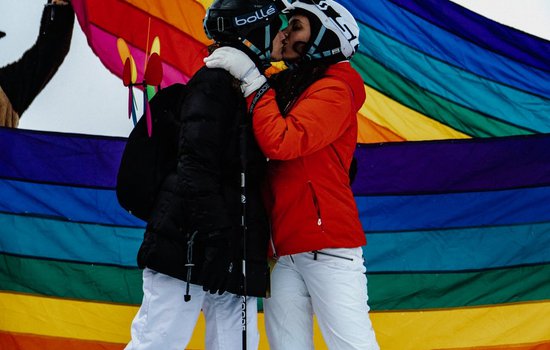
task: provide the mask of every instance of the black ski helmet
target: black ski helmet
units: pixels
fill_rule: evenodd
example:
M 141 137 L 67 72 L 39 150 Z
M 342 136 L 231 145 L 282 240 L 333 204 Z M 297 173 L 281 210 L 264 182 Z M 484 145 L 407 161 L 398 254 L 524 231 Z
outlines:
M 207 11 L 203 23 L 204 29 L 207 37 L 219 43 L 244 49 L 247 54 L 257 62 L 268 66 L 271 56 L 272 42 L 279 30 L 282 22 L 279 17 L 280 11 L 279 7 L 283 5 L 275 0 L 215 0 Z
M 306 48 L 304 59 L 309 60 L 322 60 L 330 62 L 334 62 L 349 59 L 354 55 L 358 48 L 359 44 L 359 28 L 357 23 L 349 11 L 344 7 L 338 3 L 332 0 L 298 0 L 291 3 L 289 17 L 295 14 L 305 15 L 309 19 L 312 32 L 312 36 Z

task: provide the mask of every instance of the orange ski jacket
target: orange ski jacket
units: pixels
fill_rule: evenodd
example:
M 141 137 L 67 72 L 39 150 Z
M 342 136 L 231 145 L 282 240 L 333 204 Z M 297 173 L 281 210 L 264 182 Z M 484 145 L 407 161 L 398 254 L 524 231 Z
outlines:
M 348 62 L 340 62 L 329 67 L 324 77 L 315 82 L 304 91 L 287 115 L 283 117 L 279 111 L 273 90 L 269 90 L 256 104 L 253 114 L 253 129 L 261 150 L 269 158 L 267 182 L 267 203 L 272 225 L 273 253 L 280 256 L 327 248 L 349 248 L 365 245 L 366 241 L 350 185 L 349 169 L 357 141 L 357 113 L 366 98 L 362 79 Z

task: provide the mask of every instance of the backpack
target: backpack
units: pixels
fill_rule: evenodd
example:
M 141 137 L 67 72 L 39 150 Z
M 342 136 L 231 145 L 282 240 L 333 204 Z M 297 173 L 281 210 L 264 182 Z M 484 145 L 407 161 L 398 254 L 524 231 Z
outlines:
M 152 126 L 152 136 L 148 137 L 146 118 L 140 118 L 128 137 L 122 156 L 117 176 L 116 193 L 119 204 L 131 214 L 145 221 L 149 219 L 158 193 L 164 180 L 169 173 L 176 171 L 179 136 L 181 124 L 180 118 L 182 105 L 187 93 L 188 87 L 183 84 L 174 84 L 157 92 L 150 102 Z

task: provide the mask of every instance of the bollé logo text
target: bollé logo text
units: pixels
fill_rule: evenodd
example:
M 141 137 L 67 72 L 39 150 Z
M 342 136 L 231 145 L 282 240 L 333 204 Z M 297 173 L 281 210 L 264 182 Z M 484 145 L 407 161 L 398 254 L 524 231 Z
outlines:
M 266 9 L 265 7 L 252 13 L 247 14 L 235 17 L 234 20 L 236 26 L 241 26 L 253 23 L 271 16 L 277 12 L 275 5 L 271 4 Z

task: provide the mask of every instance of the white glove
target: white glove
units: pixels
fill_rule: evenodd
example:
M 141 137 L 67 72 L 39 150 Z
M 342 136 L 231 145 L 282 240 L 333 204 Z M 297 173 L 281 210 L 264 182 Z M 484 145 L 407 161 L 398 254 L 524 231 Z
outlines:
M 212 54 L 204 59 L 206 66 L 210 68 L 221 68 L 226 70 L 237 79 L 241 81 L 241 90 L 246 98 L 247 97 L 262 86 L 267 81 L 266 77 L 262 75 L 252 60 L 243 52 L 232 47 L 225 46 L 216 49 Z

